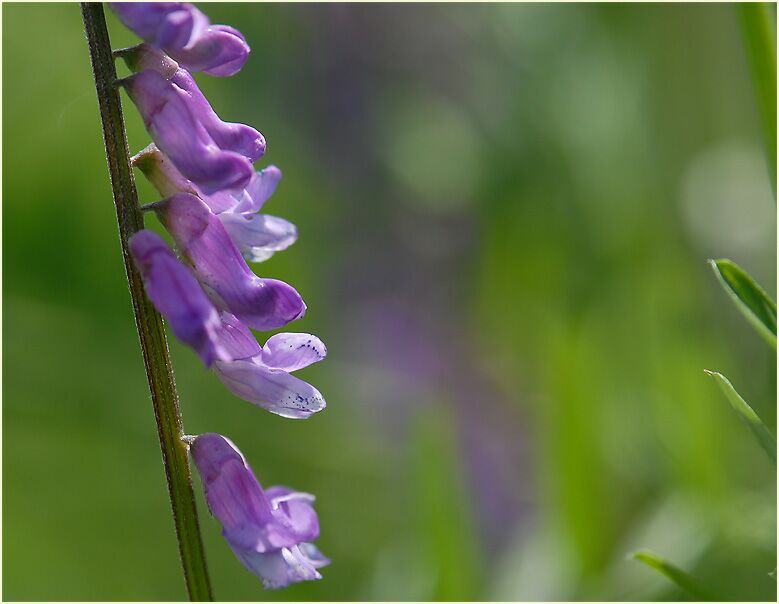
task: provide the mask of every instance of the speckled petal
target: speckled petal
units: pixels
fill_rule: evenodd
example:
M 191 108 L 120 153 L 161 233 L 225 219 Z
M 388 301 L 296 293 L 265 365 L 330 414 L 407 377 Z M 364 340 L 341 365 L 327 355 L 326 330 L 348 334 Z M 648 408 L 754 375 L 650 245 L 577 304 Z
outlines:
M 325 408 L 326 404 L 324 398 L 316 388 L 284 371 L 271 369 L 253 360 L 237 360 L 214 363 L 214 371 L 229 390 L 238 397 L 280 416 L 295 419 L 304 419 Z
M 324 359 L 327 353 L 324 343 L 316 336 L 305 333 L 280 333 L 269 338 L 263 347 L 260 359 L 263 364 L 274 369 L 278 369 L 288 372 L 292 372 Z

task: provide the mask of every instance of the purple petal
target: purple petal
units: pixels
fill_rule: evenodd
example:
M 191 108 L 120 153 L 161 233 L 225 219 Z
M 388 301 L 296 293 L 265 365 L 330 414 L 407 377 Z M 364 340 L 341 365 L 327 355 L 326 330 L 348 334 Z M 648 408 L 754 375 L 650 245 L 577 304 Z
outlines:
M 280 416 L 295 419 L 304 419 L 325 408 L 326 404 L 320 392 L 309 384 L 283 371 L 271 369 L 251 360 L 237 360 L 215 363 L 214 371 L 225 385 L 234 395 Z
M 219 213 L 219 218 L 233 241 L 245 259 L 250 262 L 261 262 L 268 259 L 277 251 L 284 250 L 295 242 L 297 238 L 297 230 L 295 225 L 281 218 L 262 214 L 241 214 L 233 212 Z
M 261 353 L 262 349 L 251 331 L 233 315 L 229 313 L 223 312 L 221 316 L 222 325 L 218 335 L 220 344 L 227 352 L 231 359 L 247 359 L 255 356 Z
M 227 151 L 233 151 L 246 157 L 253 163 L 265 153 L 266 143 L 264 137 L 255 129 L 243 124 L 224 122 L 217 115 L 189 72 L 184 69 L 179 69 L 170 81 L 187 95 L 188 106 L 195 118 L 206 130 L 220 148 Z
M 181 173 L 208 194 L 224 189 L 242 189 L 248 184 L 254 173 L 251 162 L 241 154 L 220 148 L 203 125 L 190 110 L 188 94 L 153 70 L 145 70 L 122 81 L 129 95 L 138 108 L 147 130 L 161 151 L 170 158 Z
M 142 230 L 135 234 L 129 242 L 130 251 L 142 276 L 148 297 L 167 320 L 174 334 L 197 352 L 206 366 L 210 366 L 216 359 L 227 360 L 233 358 L 220 343 L 218 338 L 221 326 L 218 313 L 189 269 L 178 260 L 162 238 L 152 231 Z
M 321 340 L 314 335 L 303 333 L 280 333 L 269 338 L 263 348 L 260 357 L 261 362 L 269 368 L 292 372 L 324 359 L 327 353 L 327 349 Z
M 207 18 L 191 4 L 185 3 L 161 2 L 142 2 L 134 3 L 116 2 L 110 3 L 110 7 L 124 25 L 146 41 L 158 47 L 171 47 L 178 48 L 186 46 L 194 35 L 198 34 L 208 22 Z
M 317 515 L 312 505 L 315 500 L 314 496 L 306 493 L 296 492 L 286 487 L 275 486 L 266 490 L 266 496 L 269 500 L 275 518 L 292 532 L 299 541 L 313 541 L 319 537 L 319 524 Z
M 250 572 L 261 579 L 264 587 L 268 589 L 276 589 L 285 587 L 291 584 L 309 580 L 318 580 L 322 578 L 311 560 L 306 557 L 299 547 L 286 548 L 274 553 L 263 554 L 233 547 L 233 551 L 238 559 Z
M 197 436 L 191 447 L 191 453 L 203 481 L 206 499 L 210 510 L 223 527 L 223 534 L 231 546 L 261 552 L 277 551 L 281 548 L 296 545 L 299 541 L 284 525 L 276 521 L 267 498 L 253 473 L 240 452 L 229 439 L 214 433 Z
M 270 197 L 274 192 L 280 180 L 282 175 L 281 171 L 278 167 L 271 165 L 262 170 L 255 173 L 245 190 L 240 202 L 236 207 L 234 211 L 238 213 L 254 213 L 260 210 L 263 205 Z
M 222 25 L 215 25 L 208 28 L 190 46 L 170 51 L 187 70 L 203 72 L 213 76 L 222 77 L 231 76 L 240 71 L 249 56 L 250 49 L 242 34 L 233 28 Z
M 202 200 L 192 194 L 180 193 L 160 203 L 156 210 L 181 251 L 192 263 L 201 282 L 217 305 L 230 312 L 249 327 L 262 330 L 278 328 L 302 316 L 306 308 L 299 294 L 289 284 L 273 279 L 262 279 L 251 271 L 219 219 Z

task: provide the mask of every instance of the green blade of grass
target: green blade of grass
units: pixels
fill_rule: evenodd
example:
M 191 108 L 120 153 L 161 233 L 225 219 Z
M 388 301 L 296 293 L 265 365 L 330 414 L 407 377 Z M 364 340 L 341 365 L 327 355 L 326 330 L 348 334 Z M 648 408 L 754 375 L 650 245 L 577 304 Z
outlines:
M 760 286 L 740 267 L 728 259 L 709 260 L 709 262 L 721 284 L 747 319 L 755 328 L 772 346 L 776 349 L 776 304 Z
M 775 17 L 769 3 L 753 2 L 744 2 L 737 5 L 740 17 L 748 61 L 752 72 L 755 96 L 762 122 L 764 139 L 772 188 L 776 194 L 776 86 L 776 68 Z
M 660 573 L 686 592 L 697 601 L 713 601 L 718 599 L 694 577 L 685 571 L 679 568 L 665 559 L 647 550 L 641 550 L 631 554 L 630 558 L 641 562 Z
M 740 396 L 726 377 L 720 373 L 704 370 L 706 374 L 714 377 L 733 408 L 751 431 L 770 458 L 776 465 L 776 440 L 766 427 L 762 421 L 747 402 Z

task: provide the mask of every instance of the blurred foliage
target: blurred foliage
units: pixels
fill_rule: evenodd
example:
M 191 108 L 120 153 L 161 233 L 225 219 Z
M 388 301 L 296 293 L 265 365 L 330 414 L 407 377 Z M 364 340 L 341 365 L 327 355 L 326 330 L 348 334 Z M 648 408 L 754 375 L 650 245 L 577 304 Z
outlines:
M 776 215 L 761 149 L 761 130 L 736 13 L 732 5 L 508 5 L 337 5 L 211 4 L 205 8 L 214 21 L 239 26 L 254 50 L 244 70 L 232 79 L 198 78 L 222 118 L 256 125 L 270 142 L 267 160 L 281 167 L 285 177 L 266 209 L 299 225 L 300 241 L 255 270 L 296 285 L 310 312 L 292 328 L 321 335 L 330 359 L 302 373 L 327 396 L 328 410 L 306 422 L 284 421 L 233 398 L 184 346 L 171 342 L 187 432 L 224 432 L 241 447 L 264 485 L 286 484 L 318 495 L 322 551 L 333 559 L 323 581 L 266 593 L 233 557 L 198 494 L 209 565 L 217 597 L 224 600 L 681 599 L 685 593 L 626 556 L 640 547 L 663 553 L 723 599 L 775 600 L 776 471 L 701 371 L 705 366 L 727 374 L 769 427 L 776 424 L 775 357 L 757 334 L 747 329 L 709 272 L 707 257 L 732 257 L 776 298 Z M 155 430 L 122 268 L 88 56 L 78 9 L 74 4 L 4 4 L 3 9 L 3 513 L 3 598 L 9 600 L 179 600 L 184 594 Z M 133 151 L 149 141 L 129 102 L 125 117 Z M 133 44 L 133 36 L 108 16 L 114 46 Z M 142 201 L 155 200 L 151 187 L 138 180 Z

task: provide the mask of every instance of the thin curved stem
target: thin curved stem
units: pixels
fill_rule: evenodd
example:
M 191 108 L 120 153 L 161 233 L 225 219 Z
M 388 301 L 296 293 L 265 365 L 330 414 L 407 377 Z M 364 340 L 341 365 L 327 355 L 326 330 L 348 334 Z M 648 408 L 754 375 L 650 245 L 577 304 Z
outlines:
M 174 378 L 162 318 L 145 295 L 141 278 L 130 256 L 128 244 L 130 237 L 144 227 L 143 216 L 138 204 L 137 194 L 130 161 L 119 94 L 115 86 L 116 74 L 102 3 L 81 3 L 81 9 L 89 47 L 102 124 L 105 147 L 117 216 L 122 253 L 156 421 L 185 581 L 191 601 L 209 601 L 213 600 L 206 564 L 191 478 L 186 445 L 182 442 L 183 428 Z

